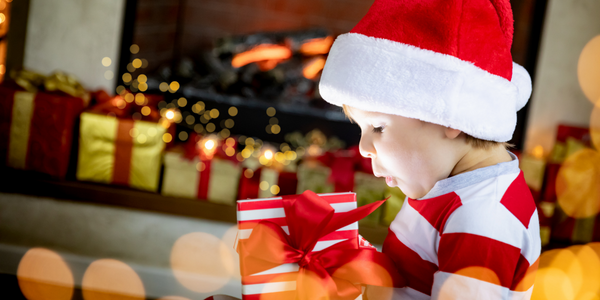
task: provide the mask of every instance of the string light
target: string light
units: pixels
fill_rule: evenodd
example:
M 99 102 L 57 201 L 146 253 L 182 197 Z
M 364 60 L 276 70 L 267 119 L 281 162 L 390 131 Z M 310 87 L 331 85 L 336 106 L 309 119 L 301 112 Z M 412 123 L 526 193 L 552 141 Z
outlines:
M 275 195 L 277 195 L 280 191 L 280 189 L 278 185 L 274 185 L 270 187 L 270 192 Z
M 275 124 L 276 125 L 272 125 L 271 128 L 271 132 L 274 134 L 279 134 L 281 129 L 279 125 Z
M 269 183 L 266 181 L 261 181 L 260 185 L 259 183 L 259 188 L 264 191 L 267 191 L 265 190 L 269 189 Z
M 135 103 L 140 106 L 145 105 L 147 102 L 145 97 L 144 94 L 140 93 L 137 93 L 135 96 Z
M 138 143 L 142 144 L 146 143 L 147 139 L 146 135 L 142 134 L 140 134 L 137 138 Z
M 270 117 L 276 116 L 275 115 L 276 113 L 276 109 L 273 107 L 269 107 L 266 111 L 267 115 Z
M 130 63 L 127 66 L 127 70 L 132 73 L 136 71 L 136 68 L 132 65 L 134 64 Z
M 229 147 L 231 147 L 235 146 L 235 139 L 233 138 L 228 138 L 226 141 L 226 145 Z
M 188 138 L 188 133 L 184 131 L 181 131 L 178 136 L 181 141 L 186 141 Z
M 177 100 L 177 103 L 180 108 L 181 107 L 185 107 L 187 104 L 187 99 L 183 97 L 182 97 Z
M 206 149 L 211 150 L 214 148 L 215 148 L 215 143 L 212 139 L 208 139 L 205 143 L 204 146 Z
M 171 134 L 167 133 L 164 133 L 162 138 L 165 143 L 168 143 L 172 141 L 172 137 Z
M 247 178 L 252 178 L 254 174 L 254 171 L 250 169 L 246 169 L 244 172 L 244 176 Z
M 169 84 L 165 82 L 161 82 L 159 86 L 159 90 L 162 92 L 167 92 L 169 88 Z
M 204 126 L 203 128 L 202 124 L 197 124 L 195 125 L 194 126 L 194 131 L 198 133 L 202 133 L 204 130 Z
M 190 125 L 193 125 L 195 123 L 195 119 L 193 115 L 188 115 L 185 119 L 186 123 Z
M 133 94 L 129 93 L 127 93 L 124 98 L 126 102 L 131 103 L 133 102 L 135 98 Z
M 132 54 L 136 54 L 138 53 L 140 49 L 138 45 L 136 44 L 132 44 L 130 47 L 130 51 Z
M 173 120 L 175 116 L 175 114 L 173 110 L 169 110 L 165 113 L 165 117 L 170 120 Z
M 112 60 L 108 57 L 104 57 L 102 60 L 102 65 L 106 67 L 108 67 L 112 64 Z
M 127 83 L 131 82 L 132 78 L 131 74 L 127 73 L 124 73 L 122 76 L 123 81 L 126 83 Z
M 126 90 L 124 86 L 120 85 L 116 88 L 116 90 L 117 94 L 122 95 L 125 91 L 126 93 Z
M 212 133 L 216 128 L 216 126 L 212 123 L 207 123 L 205 127 L 207 132 Z
M 216 109 L 212 109 L 210 112 L 210 117 L 213 118 L 218 118 L 219 114 L 219 111 L 215 108 Z
M 145 92 L 148 88 L 148 87 L 147 83 L 143 82 L 141 83 L 139 83 L 138 88 L 140 91 Z
M 180 87 L 179 83 L 177 81 L 173 81 L 169 86 L 169 90 L 171 93 L 175 93 Z
M 235 107 L 233 106 L 229 108 L 228 112 L 231 117 L 232 115 L 232 117 L 237 115 L 238 113 L 238 109 Z
M 137 78 L 138 82 L 144 83 L 147 82 L 147 76 L 143 74 L 140 74 Z
M 142 107 L 141 111 L 142 115 L 146 116 L 150 115 L 151 111 L 150 107 L 149 106 L 145 106 L 143 107 Z
M 136 69 L 141 68 L 142 64 L 142 63 L 141 59 L 137 58 L 132 61 L 133 68 L 134 66 Z

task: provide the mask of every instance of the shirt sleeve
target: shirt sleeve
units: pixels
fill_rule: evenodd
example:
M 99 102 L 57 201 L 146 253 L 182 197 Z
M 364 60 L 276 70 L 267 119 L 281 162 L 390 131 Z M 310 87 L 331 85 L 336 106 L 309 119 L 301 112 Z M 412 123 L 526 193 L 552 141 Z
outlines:
M 434 282 L 432 288 L 432 299 L 530 299 L 534 276 L 528 276 L 537 269 L 537 261 L 532 263 L 526 259 L 521 248 L 496 238 L 499 232 L 504 232 L 511 229 L 499 230 L 491 229 L 487 236 L 485 227 L 494 228 L 488 224 L 481 224 L 477 230 L 472 230 L 478 233 L 456 231 L 444 233 L 440 237 L 438 250 L 439 270 L 434 273 Z M 526 244 L 528 239 L 528 230 L 520 229 L 512 229 L 512 235 L 522 236 L 521 241 Z

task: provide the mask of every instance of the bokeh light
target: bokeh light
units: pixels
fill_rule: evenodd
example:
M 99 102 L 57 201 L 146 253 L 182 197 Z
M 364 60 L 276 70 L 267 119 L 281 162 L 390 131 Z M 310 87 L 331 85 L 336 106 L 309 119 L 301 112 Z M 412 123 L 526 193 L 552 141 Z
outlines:
M 471 266 L 462 269 L 453 274 L 449 274 L 443 283 L 439 290 L 438 299 L 444 300 L 459 299 L 462 294 L 461 287 L 466 285 L 470 279 L 466 279 L 465 277 L 473 278 L 482 281 L 492 283 L 492 285 L 486 285 L 486 295 L 490 296 L 490 299 L 493 299 L 493 295 L 500 295 L 502 288 L 500 285 L 500 281 L 496 273 L 492 270 L 488 268 L 480 266 Z
M 269 107 L 266 111 L 267 115 L 270 117 L 276 116 L 275 115 L 276 113 L 276 109 L 273 107 Z
M 590 40 L 585 46 L 582 51 L 579 58 L 577 72 L 580 86 L 586 96 L 592 103 L 596 103 L 600 98 L 600 34 Z
M 232 117 L 237 115 L 238 113 L 238 109 L 235 107 L 233 106 L 229 108 L 228 112 L 231 117 L 232 115 Z
M 597 151 L 600 151 L 600 101 L 598 101 L 595 105 L 590 118 L 590 134 L 592 142 L 594 146 Z
M 231 256 L 231 260 L 233 263 L 233 267 L 231 275 L 237 279 L 241 278 L 240 269 L 239 255 L 236 251 L 236 247 L 238 230 L 237 225 L 233 225 L 224 233 L 221 239 L 229 251 L 229 255 Z
M 222 241 L 216 237 L 210 234 L 201 232 L 193 232 L 185 235 L 179 238 L 174 244 L 171 251 L 170 262 L 175 278 L 184 286 L 190 290 L 201 293 L 207 293 L 215 291 L 224 286 L 229 280 L 235 269 L 235 264 L 227 245 Z
M 132 54 L 136 54 L 138 53 L 140 49 L 138 45 L 136 44 L 132 44 L 130 47 L 130 51 Z
M 141 68 L 142 64 L 142 63 L 141 59 L 137 58 L 132 61 L 133 68 L 134 66 L 137 70 L 137 68 Z
M 71 300 L 74 290 L 74 280 L 72 272 L 64 260 L 56 252 L 42 248 L 32 248 L 25 253 L 18 266 L 17 273 L 17 278 L 19 286 L 24 296 L 30 300 Z
M 560 168 L 556 181 L 556 192 L 558 204 L 567 215 L 576 218 L 585 218 L 593 216 L 600 212 L 600 153 L 592 149 L 586 148 L 576 152 L 565 160 Z
M 85 272 L 82 281 L 82 286 L 83 298 L 86 300 L 103 300 L 107 299 L 122 300 L 126 300 L 145 299 L 145 288 L 138 274 L 128 265 L 120 261 L 113 259 L 100 259 L 91 263 Z
M 102 60 L 102 65 L 106 67 L 109 67 L 112 63 L 112 62 L 111 58 L 107 57 L 104 57 Z

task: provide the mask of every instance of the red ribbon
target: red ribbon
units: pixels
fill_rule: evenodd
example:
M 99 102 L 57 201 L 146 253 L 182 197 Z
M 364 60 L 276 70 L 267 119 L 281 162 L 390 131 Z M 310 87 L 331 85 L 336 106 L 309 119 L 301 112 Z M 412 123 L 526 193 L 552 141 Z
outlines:
M 321 251 L 311 252 L 319 239 L 330 233 L 365 217 L 379 207 L 385 200 L 369 204 L 347 212 L 336 213 L 327 201 L 309 190 L 300 195 L 283 196 L 283 203 L 290 234 L 286 234 L 279 225 L 268 221 L 261 221 L 254 228 L 249 238 L 240 242 L 241 272 L 244 277 L 273 268 L 282 264 L 298 263 L 299 269 L 297 280 L 296 300 L 321 299 L 326 292 L 328 299 L 355 299 L 361 292 L 361 284 L 390 287 L 404 287 L 408 283 L 398 272 L 390 258 L 374 249 L 360 248 L 354 239 L 338 243 Z
M 330 167 L 331 171 L 328 181 L 334 183 L 334 192 L 343 192 L 352 191 L 354 188 L 354 172 L 360 171 L 372 174 L 372 168 L 370 159 L 362 157 L 360 154 L 358 146 L 348 148 L 348 150 L 340 150 L 333 152 L 328 152 L 317 158 L 320 162 L 329 167 Z

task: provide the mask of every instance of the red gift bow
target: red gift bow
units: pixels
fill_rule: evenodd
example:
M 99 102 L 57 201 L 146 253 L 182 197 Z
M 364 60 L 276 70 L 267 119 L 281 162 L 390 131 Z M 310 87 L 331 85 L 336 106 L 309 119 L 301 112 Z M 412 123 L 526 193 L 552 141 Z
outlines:
M 328 152 L 317 158 L 322 163 L 331 168 L 331 172 L 328 181 L 334 183 L 334 192 L 343 192 L 352 191 L 354 188 L 354 171 L 360 171 L 368 173 L 372 173 L 372 168 L 370 159 L 361 156 L 358 146 L 354 146 L 346 150 L 340 150 L 333 152 Z
M 356 240 L 346 240 L 318 252 L 311 252 L 319 239 L 330 233 L 365 217 L 379 207 L 385 200 L 369 204 L 347 212 L 335 213 L 328 202 L 309 190 L 300 195 L 283 196 L 283 203 L 290 234 L 288 236 L 279 225 L 268 221 L 261 221 L 253 229 L 249 238 L 241 243 L 239 248 L 241 259 L 241 272 L 243 276 L 248 276 L 288 263 L 298 263 L 299 269 L 296 285 L 297 300 L 319 299 L 322 295 L 318 288 L 314 288 L 315 281 L 324 289 L 330 299 L 354 299 L 361 294 L 361 284 L 390 287 L 403 287 L 407 285 L 406 279 L 401 276 L 390 258 L 374 249 L 359 248 Z M 381 270 L 385 270 L 389 278 L 382 277 Z M 375 264 L 382 268 L 377 268 Z

